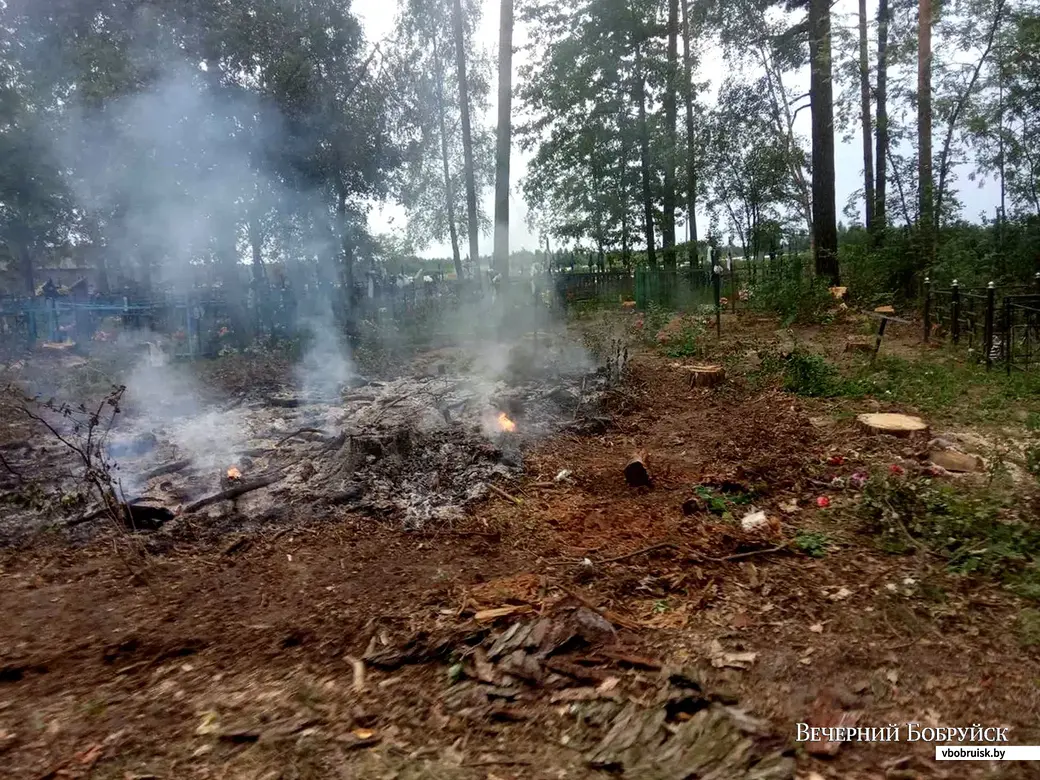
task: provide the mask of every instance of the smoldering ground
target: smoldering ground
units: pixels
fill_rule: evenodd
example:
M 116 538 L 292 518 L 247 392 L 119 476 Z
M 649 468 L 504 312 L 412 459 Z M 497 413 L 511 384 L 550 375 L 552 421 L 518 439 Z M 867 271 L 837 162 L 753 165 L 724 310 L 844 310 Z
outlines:
M 426 341 L 452 353 L 450 364 L 438 367 L 435 380 L 410 367 L 374 382 L 360 374 L 352 356 L 343 319 L 362 315 L 333 305 L 334 284 L 293 310 L 288 327 L 305 347 L 276 403 L 265 393 L 219 400 L 198 384 L 194 365 L 161 356 L 170 334 L 124 328 L 114 346 L 126 359 L 108 378 L 127 387 L 120 413 L 110 433 L 109 462 L 126 497 L 142 495 L 175 507 L 216 491 L 231 466 L 249 475 L 278 472 L 284 503 L 338 495 L 333 504 L 403 518 L 412 526 L 455 516 L 465 502 L 484 495 L 489 479 L 514 476 L 523 463 L 518 448 L 573 421 L 583 401 L 590 409 L 599 386 L 587 379 L 595 367 L 583 349 L 559 337 L 559 324 L 526 282 L 484 286 L 484 293 L 437 302 L 436 313 L 424 323 Z M 206 69 L 171 56 L 160 60 L 156 76 L 145 90 L 108 102 L 102 112 L 79 108 L 54 145 L 76 173 L 69 186 L 84 213 L 118 215 L 96 223 L 105 266 L 116 284 L 135 271 L 139 284 L 165 295 L 185 295 L 205 279 L 215 281 L 232 311 L 243 303 L 249 248 L 267 251 L 265 262 L 278 261 L 289 286 L 301 291 L 341 277 L 343 242 L 326 193 L 286 185 L 282 172 L 268 166 L 270 148 L 284 144 L 283 120 L 268 104 L 219 89 Z M 241 213 L 258 191 L 271 214 L 292 215 L 290 236 L 250 244 L 251 215 Z M 259 516 L 274 500 L 262 491 L 235 508 Z M 375 341 L 374 350 L 407 347 L 407 338 L 391 330 Z M 172 462 L 191 464 L 157 478 L 148 476 Z M 232 351 L 252 347 L 243 332 Z M 320 491 L 309 480 L 317 473 Z M 502 415 L 515 427 L 505 430 Z

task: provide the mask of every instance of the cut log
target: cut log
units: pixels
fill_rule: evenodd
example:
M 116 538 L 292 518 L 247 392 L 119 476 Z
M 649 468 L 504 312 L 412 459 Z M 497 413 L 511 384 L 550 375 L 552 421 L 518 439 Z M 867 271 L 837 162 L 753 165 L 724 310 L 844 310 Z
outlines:
M 646 452 L 639 451 L 635 453 L 624 469 L 624 473 L 626 481 L 629 485 L 634 487 L 649 486 L 651 483 L 651 478 L 646 465 Z
M 857 420 L 861 427 L 871 433 L 880 434 L 886 434 L 901 437 L 908 437 L 915 434 L 920 434 L 928 437 L 928 426 L 921 418 L 907 415 L 891 413 L 870 413 L 858 415 Z
M 696 388 L 711 388 L 716 386 L 723 382 L 725 378 L 725 371 L 722 366 L 714 365 L 696 365 L 694 366 L 686 366 L 685 369 L 688 373 L 690 386 Z
M 964 453 L 954 449 L 934 449 L 929 454 L 929 460 L 934 464 L 948 471 L 956 473 L 964 473 L 981 472 L 985 468 L 983 460 L 976 455 Z
M 874 309 L 874 313 L 885 314 L 895 314 L 895 309 L 890 305 L 886 305 L 882 306 L 879 306 Z

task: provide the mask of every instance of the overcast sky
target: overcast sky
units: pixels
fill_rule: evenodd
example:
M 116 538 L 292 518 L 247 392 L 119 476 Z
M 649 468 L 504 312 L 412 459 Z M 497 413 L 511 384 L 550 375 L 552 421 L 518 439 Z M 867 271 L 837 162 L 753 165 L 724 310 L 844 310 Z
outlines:
M 538 249 L 539 237 L 527 227 L 528 210 L 519 183 L 524 176 L 532 156 L 519 150 L 514 143 L 511 159 L 510 232 L 510 250 Z M 850 195 L 862 186 L 862 146 L 858 137 L 845 144 L 839 135 L 836 141 L 836 190 L 839 219 Z M 392 0 L 353 0 L 352 7 L 364 26 L 369 41 L 373 43 L 392 35 L 398 7 Z M 965 205 L 964 216 L 975 221 L 983 210 L 991 215 L 998 201 L 994 186 L 981 189 L 961 176 L 959 197 Z M 478 43 L 497 58 L 498 42 L 499 4 L 498 0 L 483 0 L 484 10 L 477 36 Z M 390 232 L 404 225 L 404 211 L 395 205 L 374 209 L 370 216 L 370 229 L 376 233 Z M 716 90 L 728 69 L 720 51 L 701 57 L 701 66 L 696 78 L 710 82 L 709 90 Z M 522 48 L 527 40 L 525 26 L 517 21 L 514 30 L 514 48 L 521 47 L 513 56 L 514 88 L 518 70 L 527 60 Z M 856 0 L 837 0 L 833 7 L 836 24 L 843 14 L 851 19 L 857 8 Z M 419 255 L 432 258 L 450 257 L 450 244 L 428 246 Z M 805 110 L 798 113 L 796 129 L 807 138 L 810 133 L 810 112 Z M 497 75 L 494 80 L 491 111 L 483 120 L 492 126 L 496 125 Z M 808 93 L 808 76 L 805 72 L 802 85 L 793 80 L 789 86 L 791 94 Z M 481 255 L 491 254 L 493 241 L 490 233 L 479 238 Z M 493 213 L 493 191 L 483 193 L 488 214 Z M 707 215 L 698 208 L 698 224 L 707 225 Z M 678 228 L 679 240 L 685 239 L 684 228 Z M 518 108 L 514 99 L 514 118 Z M 702 178 L 711 175 L 704 171 Z

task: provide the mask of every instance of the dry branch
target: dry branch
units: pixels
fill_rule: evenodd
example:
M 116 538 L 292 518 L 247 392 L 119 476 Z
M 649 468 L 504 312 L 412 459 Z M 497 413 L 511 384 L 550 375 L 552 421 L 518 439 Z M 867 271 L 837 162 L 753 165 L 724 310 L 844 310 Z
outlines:
M 191 459 L 182 459 L 158 467 L 146 472 L 142 475 L 143 479 L 148 480 L 158 477 L 178 472 L 190 466 L 192 462 Z
M 210 496 L 198 500 L 188 505 L 182 510 L 182 514 L 190 514 L 208 506 L 226 500 L 233 500 L 245 494 L 270 485 L 282 479 L 282 475 L 270 475 L 240 484 Z
M 312 433 L 324 435 L 324 431 L 311 427 L 303 427 L 284 437 L 276 443 L 275 447 L 278 448 L 287 441 L 295 437 L 305 433 Z
M 519 499 L 511 495 L 505 491 L 490 483 L 486 483 L 488 488 L 497 495 L 513 503 L 518 506 L 522 506 L 522 501 Z

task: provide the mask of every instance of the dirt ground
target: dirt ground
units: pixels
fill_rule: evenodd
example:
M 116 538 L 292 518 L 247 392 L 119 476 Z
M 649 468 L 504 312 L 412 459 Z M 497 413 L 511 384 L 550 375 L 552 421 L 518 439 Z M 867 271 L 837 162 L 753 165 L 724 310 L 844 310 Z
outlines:
M 913 461 L 913 443 L 865 434 L 835 402 L 802 399 L 755 381 L 745 351 L 781 340 L 774 322 L 745 315 L 724 323 L 726 338 L 711 350 L 729 366 L 728 381 L 713 390 L 691 389 L 671 359 L 652 349 L 633 350 L 629 378 L 610 398 L 611 428 L 599 435 L 560 435 L 544 441 L 525 457 L 525 476 L 472 510 L 464 523 L 410 534 L 367 518 L 301 515 L 297 525 L 215 540 L 202 533 L 140 563 L 118 539 L 102 538 L 77 547 L 50 536 L 0 555 L 0 757 L 11 778 L 488 778 L 578 778 L 602 776 L 586 759 L 604 731 L 578 704 L 624 696 L 647 703 L 662 677 L 683 669 L 713 701 L 731 703 L 764 721 L 778 750 L 794 758 L 798 778 L 1035 778 L 1027 764 L 936 763 L 933 742 L 847 743 L 823 758 L 795 744 L 797 723 L 1010 728 L 1010 745 L 1040 744 L 1038 650 L 1022 648 L 1010 628 L 1024 604 L 987 578 L 954 576 L 933 555 L 885 555 L 855 530 L 853 493 L 826 488 L 832 477 Z M 524 683 L 488 688 L 478 707 L 459 704 L 477 683 L 502 683 L 478 649 L 521 619 L 593 614 L 613 625 L 568 656 L 569 670 L 556 675 L 594 682 L 570 689 L 532 671 Z M 753 505 L 775 521 L 753 532 L 711 512 L 700 485 L 729 500 L 738 517 Z M 630 488 L 621 472 L 635 450 L 645 450 L 653 486 Z M 810 557 L 787 543 L 799 533 L 824 532 L 831 541 L 825 557 Z M 799 338 L 830 351 L 842 336 L 811 328 Z M 888 349 L 913 356 L 916 333 L 893 333 Z M 864 400 L 858 409 L 913 411 Z M 660 777 L 636 769 L 624 777 Z

